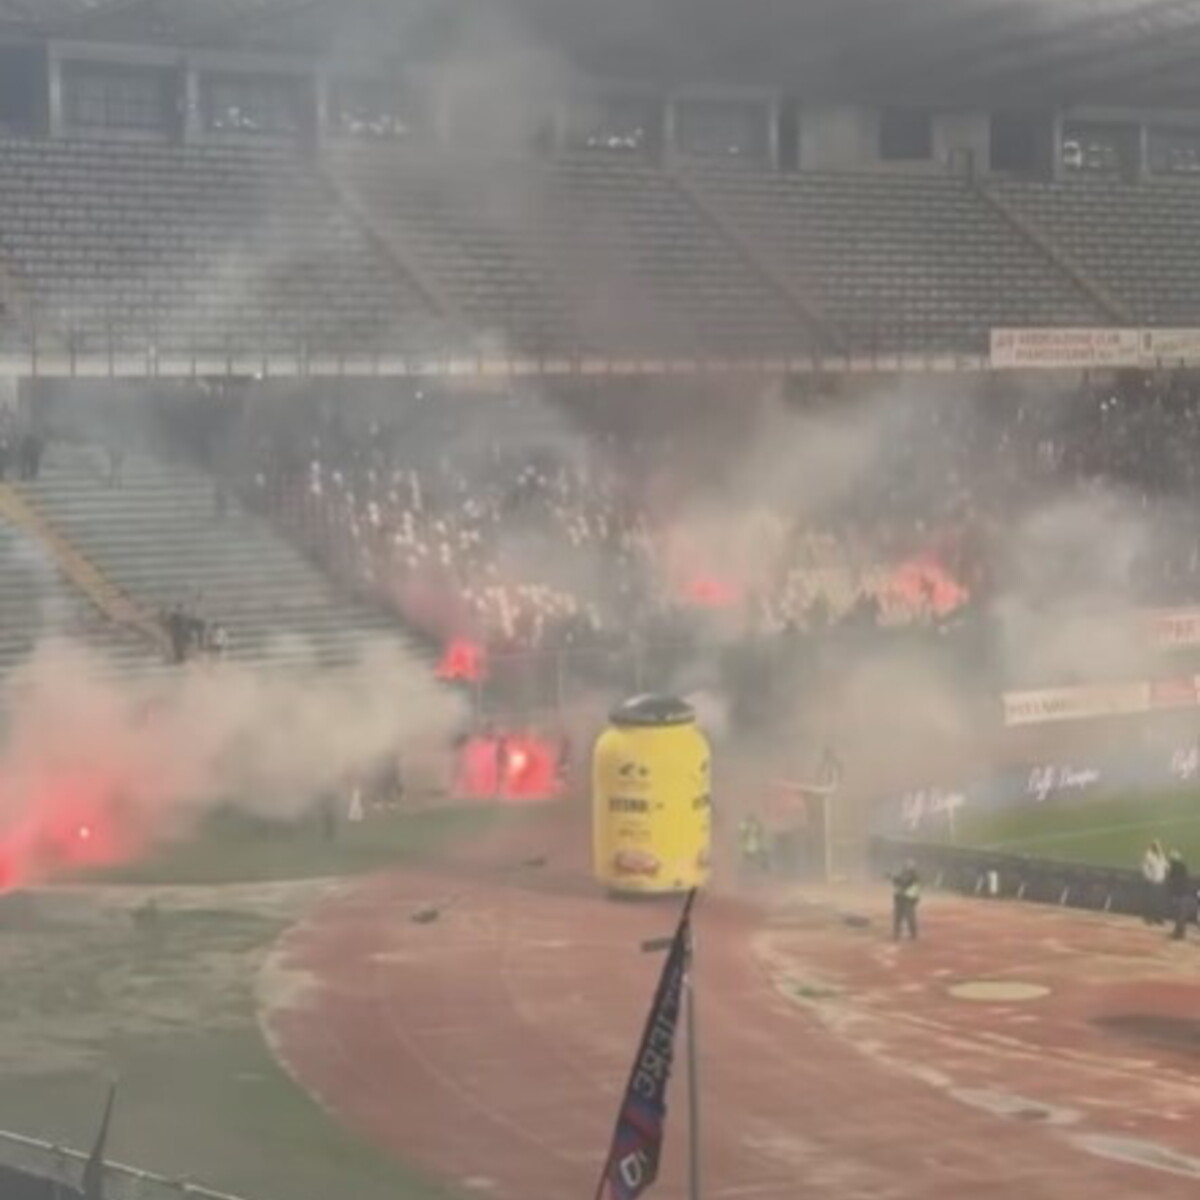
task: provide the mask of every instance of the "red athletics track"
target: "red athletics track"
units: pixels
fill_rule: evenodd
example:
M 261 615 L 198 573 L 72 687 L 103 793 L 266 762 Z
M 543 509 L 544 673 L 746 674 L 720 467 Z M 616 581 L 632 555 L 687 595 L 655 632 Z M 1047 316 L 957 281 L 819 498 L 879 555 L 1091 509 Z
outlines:
M 1037 908 L 928 897 L 925 941 L 895 949 L 883 934 L 885 895 L 871 894 L 854 912 L 871 916 L 868 928 L 843 920 L 846 897 L 792 897 L 765 909 L 704 897 L 697 915 L 698 999 L 702 1058 L 704 1194 L 713 1200 L 790 1200 L 806 1194 L 884 1200 L 959 1200 L 962 1195 L 1043 1200 L 1126 1200 L 1150 1188 L 1159 1200 L 1200 1196 L 1200 945 L 1174 946 L 1136 922 Z M 565 867 L 521 868 L 508 866 L 404 873 L 358 885 L 330 901 L 284 938 L 267 969 L 263 1025 L 285 1066 L 325 1106 L 368 1139 L 459 1189 L 514 1200 L 590 1197 L 659 963 L 637 951 L 639 940 L 670 931 L 674 908 L 608 902 Z M 682 1197 L 686 1134 L 682 1072 L 675 1080 L 665 1159 L 656 1197 Z M 960 1000 L 953 989 L 982 980 L 1020 984 L 1026 999 Z M 450 900 L 440 919 L 426 925 L 409 920 L 414 909 Z

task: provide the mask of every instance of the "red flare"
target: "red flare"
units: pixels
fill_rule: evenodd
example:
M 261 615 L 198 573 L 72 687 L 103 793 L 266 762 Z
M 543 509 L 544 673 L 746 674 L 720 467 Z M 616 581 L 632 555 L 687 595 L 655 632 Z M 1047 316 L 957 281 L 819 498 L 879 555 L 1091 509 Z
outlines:
M 480 682 L 487 678 L 487 661 L 484 647 L 474 642 L 464 639 L 455 639 L 446 646 L 441 660 L 436 670 L 437 678 L 447 681 Z

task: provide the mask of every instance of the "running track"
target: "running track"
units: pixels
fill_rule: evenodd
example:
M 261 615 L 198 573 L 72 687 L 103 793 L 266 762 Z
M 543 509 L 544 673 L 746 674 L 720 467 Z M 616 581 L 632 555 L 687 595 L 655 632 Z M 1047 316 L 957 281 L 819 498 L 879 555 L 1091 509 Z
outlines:
M 882 895 L 773 897 L 770 905 L 703 898 L 697 917 L 704 1193 L 711 1200 L 790 1200 L 810 1196 L 881 1200 L 1125 1200 L 1148 1189 L 1161 1200 L 1200 1196 L 1200 946 L 1172 946 L 1137 923 L 1040 908 L 927 898 L 923 942 L 896 948 L 884 937 Z M 543 867 L 497 864 L 398 874 L 357 885 L 329 901 L 283 939 L 264 973 L 262 1024 L 278 1056 L 297 1080 L 352 1129 L 463 1193 L 526 1200 L 590 1197 L 659 963 L 638 951 L 640 940 L 670 932 L 673 908 L 605 901 L 575 872 L 551 863 Z M 676 1076 L 657 1200 L 682 1197 L 686 1143 L 682 1071 Z M 956 999 L 956 984 L 984 980 L 1031 985 L 1032 999 L 1007 1002 Z M 428 903 L 445 904 L 438 921 L 416 924 L 410 915 Z M 845 921 L 846 906 L 872 924 Z

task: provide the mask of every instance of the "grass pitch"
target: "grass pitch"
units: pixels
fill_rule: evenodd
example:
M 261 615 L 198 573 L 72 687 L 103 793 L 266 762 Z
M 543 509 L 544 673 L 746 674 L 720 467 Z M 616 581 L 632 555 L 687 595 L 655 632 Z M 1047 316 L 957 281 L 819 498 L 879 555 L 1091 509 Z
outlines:
M 375 815 L 358 822 L 339 822 L 331 839 L 326 837 L 319 821 L 312 819 L 283 822 L 259 820 L 232 811 L 215 815 L 190 838 L 163 846 L 143 859 L 111 869 L 80 876 L 79 880 L 146 885 L 221 884 L 350 876 L 425 858 L 453 840 L 487 831 L 499 822 L 519 819 L 520 813 L 496 808 L 448 807 Z
M 322 1112 L 276 1065 L 258 1031 L 254 988 L 257 965 L 277 935 L 316 897 L 318 884 L 224 889 L 81 889 L 53 894 L 43 914 L 0 931 L 0 958 L 6 983 L 0 1004 L 0 1127 L 81 1149 L 90 1147 L 108 1079 L 117 1079 L 119 1093 L 106 1157 L 174 1178 L 185 1179 L 259 1200 L 325 1200 L 334 1195 L 373 1200 L 433 1200 L 447 1194 L 362 1145 Z M 138 927 L 131 915 L 153 893 L 161 911 L 154 933 Z
M 959 812 L 953 838 L 958 845 L 989 848 L 1054 860 L 1137 869 L 1146 846 L 1157 837 L 1167 849 L 1179 849 L 1193 870 L 1200 870 L 1200 791 L 1172 791 L 1155 794 L 1127 794 L 1082 798 L 1072 803 L 1058 802 L 987 813 Z
M 281 827 L 223 815 L 193 836 L 140 863 L 0 904 L 0 1128 L 86 1151 L 90 1146 L 109 1079 L 119 1082 L 107 1157 L 165 1176 L 188 1180 L 255 1200 L 443 1200 L 449 1193 L 360 1142 L 327 1115 L 276 1065 L 257 1023 L 261 965 L 275 939 L 333 886 L 333 878 L 427 858 L 451 841 L 520 817 L 494 810 L 453 809 L 377 816 L 340 827 L 330 841 L 316 821 Z M 145 919 L 151 899 L 157 916 Z

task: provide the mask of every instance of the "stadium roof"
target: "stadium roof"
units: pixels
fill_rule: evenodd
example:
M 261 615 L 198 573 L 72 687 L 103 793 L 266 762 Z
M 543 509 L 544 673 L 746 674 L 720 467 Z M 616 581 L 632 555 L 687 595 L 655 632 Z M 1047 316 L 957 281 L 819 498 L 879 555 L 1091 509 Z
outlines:
M 1036 106 L 1066 103 L 1134 104 L 1161 107 L 1200 106 L 1200 0 L 0 0 L 0 26 L 74 39 L 267 48 L 315 53 L 378 53 L 384 45 L 402 57 L 435 56 L 475 21 L 493 30 L 502 20 L 513 34 L 557 46 L 582 67 L 601 75 L 674 84 L 737 83 L 778 86 L 801 97 L 868 96 L 894 102 Z

